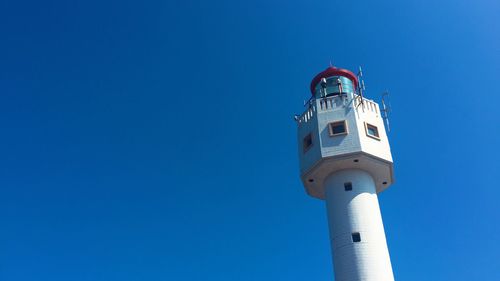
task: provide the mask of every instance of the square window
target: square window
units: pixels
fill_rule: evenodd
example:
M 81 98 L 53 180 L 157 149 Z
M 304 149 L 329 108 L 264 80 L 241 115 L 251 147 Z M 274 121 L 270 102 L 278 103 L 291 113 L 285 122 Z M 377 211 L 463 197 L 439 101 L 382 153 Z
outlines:
M 366 134 L 370 137 L 374 138 L 379 140 L 380 138 L 378 128 L 376 126 L 366 123 L 365 124 Z
M 351 191 L 352 189 L 352 184 L 351 182 L 348 182 L 344 183 L 345 192 L 346 191 Z
M 310 133 L 304 137 L 303 142 L 303 151 L 304 153 L 307 152 L 312 145 L 313 144 L 312 139 L 312 134 Z
M 347 125 L 345 120 L 341 121 L 340 121 L 329 123 L 329 132 L 330 136 L 333 136 L 347 134 Z
M 355 242 L 361 242 L 361 237 L 359 232 L 354 232 L 356 233 L 352 233 L 352 241 Z

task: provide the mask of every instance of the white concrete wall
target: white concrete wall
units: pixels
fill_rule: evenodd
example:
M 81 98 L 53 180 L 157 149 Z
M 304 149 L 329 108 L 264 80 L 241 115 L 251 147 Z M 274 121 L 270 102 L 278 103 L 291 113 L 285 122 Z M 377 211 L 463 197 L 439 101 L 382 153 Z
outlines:
M 301 174 L 304 174 L 314 167 L 317 162 L 324 158 L 341 156 L 360 152 L 364 152 L 389 162 L 393 162 L 388 139 L 378 104 L 365 98 L 364 104 L 358 106 L 357 102 L 354 98 L 353 94 L 349 93 L 347 98 L 337 96 L 313 100 L 310 106 L 301 116 L 298 122 L 298 145 Z M 333 136 L 329 135 L 329 123 L 346 120 L 349 134 Z M 303 152 L 302 146 L 304 137 L 311 132 L 313 136 L 313 147 L 306 153 Z M 365 129 L 365 122 L 377 127 L 379 132 L 379 139 L 375 139 L 368 136 Z
M 352 98 L 346 99 L 338 96 L 330 99 L 337 105 L 332 108 L 321 110 L 321 106 L 318 106 L 318 127 L 321 144 L 321 153 L 323 157 L 337 156 L 361 151 L 360 139 L 358 126 L 360 126 L 356 120 L 356 112 L 352 105 Z M 329 123 L 346 120 L 348 130 L 348 134 L 335 136 L 330 136 L 329 131 Z
M 328 217 L 335 277 L 335 281 L 393 281 L 394 279 L 377 196 L 375 189 L 375 184 L 371 176 L 366 171 L 350 169 L 352 170 L 342 170 L 331 175 L 325 180 L 327 213 Z M 361 234 L 361 242 L 352 242 L 352 235 L 355 231 Z M 352 191 L 345 191 L 344 182 L 352 182 Z
M 392 161 L 392 157 L 389 143 L 385 128 L 383 119 L 381 115 L 379 105 L 373 101 L 365 100 L 364 104 L 357 107 L 356 113 L 357 127 L 360 138 L 361 148 L 363 151 L 388 161 Z M 380 139 L 375 139 L 367 136 L 365 128 L 365 122 L 375 126 L 378 128 Z
M 300 168 L 301 174 L 304 173 L 316 164 L 321 158 L 321 147 L 318 126 L 317 118 L 316 105 L 313 105 L 302 115 L 301 120 L 298 124 L 297 138 Z M 308 134 L 312 134 L 312 145 L 308 151 L 304 153 L 303 147 L 303 143 L 304 139 Z

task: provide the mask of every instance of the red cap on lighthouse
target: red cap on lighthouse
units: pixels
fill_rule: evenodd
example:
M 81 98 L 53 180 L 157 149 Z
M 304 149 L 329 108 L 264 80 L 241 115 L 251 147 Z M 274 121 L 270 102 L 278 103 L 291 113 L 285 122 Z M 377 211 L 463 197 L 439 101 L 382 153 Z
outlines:
M 317 84 L 321 81 L 322 78 L 327 78 L 333 76 L 341 76 L 346 77 L 352 81 L 354 86 L 354 89 L 356 89 L 358 85 L 358 79 L 356 75 L 350 71 L 345 69 L 338 68 L 331 66 L 325 70 L 316 75 L 311 82 L 310 87 L 311 93 L 314 95 L 315 88 Z

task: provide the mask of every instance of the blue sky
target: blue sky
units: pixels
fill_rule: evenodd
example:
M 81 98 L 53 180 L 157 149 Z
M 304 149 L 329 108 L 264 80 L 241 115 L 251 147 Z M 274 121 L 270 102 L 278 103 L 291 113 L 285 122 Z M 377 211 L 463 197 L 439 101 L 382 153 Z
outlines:
M 295 123 L 291 116 L 302 111 L 311 78 L 332 63 L 353 70 L 363 65 L 368 97 L 378 100 L 384 90 L 389 89 L 393 108 L 390 137 L 395 164 L 396 184 L 379 197 L 396 280 L 500 280 L 499 195 L 500 94 L 496 88 L 500 74 L 500 5 L 498 1 L 192 1 L 19 1 L 0 1 L 0 156 L 0 279 L 7 281 L 34 280 L 180 280 L 333 280 L 333 275 L 324 202 L 306 196 L 299 180 Z

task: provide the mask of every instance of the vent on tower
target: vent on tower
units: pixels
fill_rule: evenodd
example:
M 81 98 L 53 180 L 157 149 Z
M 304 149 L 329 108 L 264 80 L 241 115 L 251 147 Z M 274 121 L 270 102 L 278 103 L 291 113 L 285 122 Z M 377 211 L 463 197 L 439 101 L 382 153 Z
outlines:
M 361 237 L 359 232 L 354 232 L 356 233 L 352 233 L 352 241 L 355 242 L 361 242 Z

